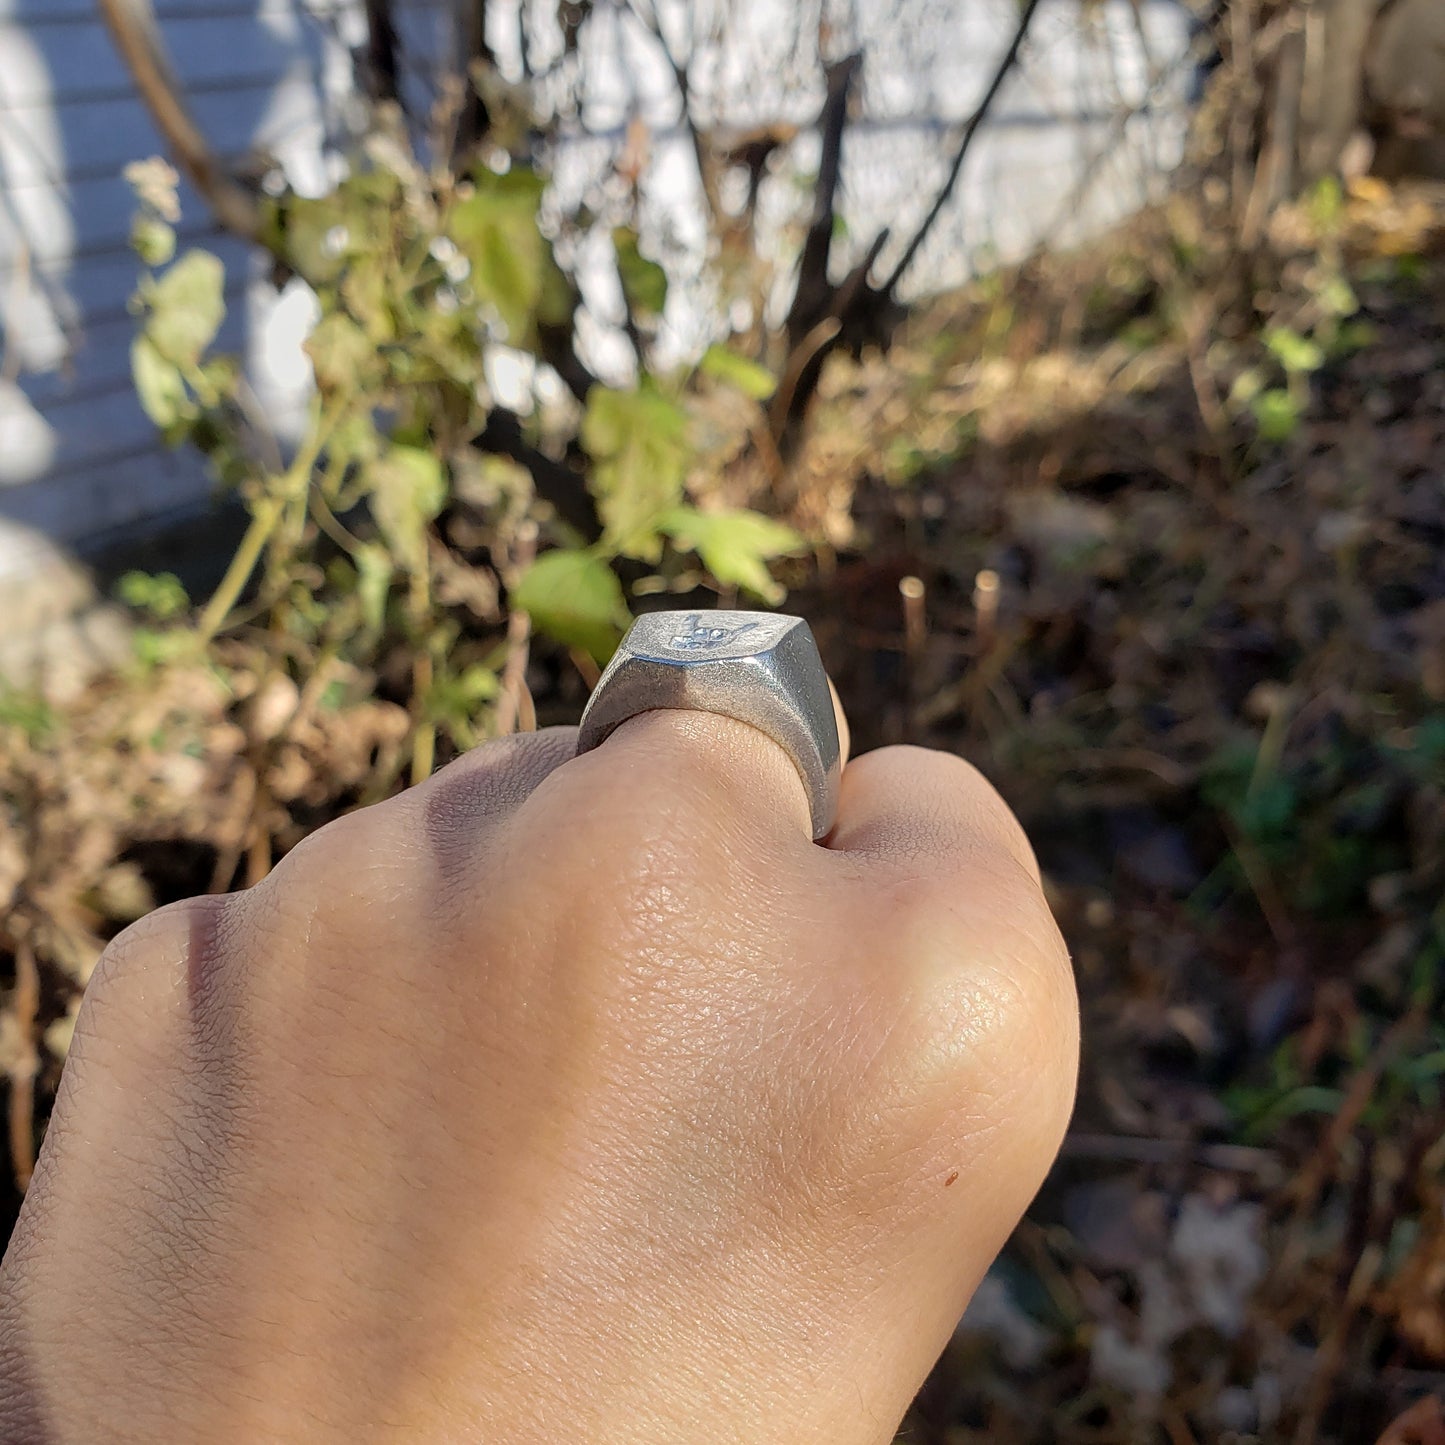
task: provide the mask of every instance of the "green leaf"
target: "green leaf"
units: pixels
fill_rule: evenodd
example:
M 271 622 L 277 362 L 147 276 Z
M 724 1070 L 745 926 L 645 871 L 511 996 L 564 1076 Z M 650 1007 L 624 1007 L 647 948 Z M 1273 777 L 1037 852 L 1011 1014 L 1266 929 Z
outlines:
M 1322 285 L 1317 294 L 1317 298 L 1322 308 L 1329 314 L 1338 318 L 1346 318 L 1354 315 L 1361 309 L 1358 297 L 1346 279 L 1341 276 L 1333 276 Z
M 131 347 L 132 376 L 141 406 L 155 425 L 169 434 L 183 422 L 193 419 L 196 411 L 178 367 L 161 354 L 148 332 L 142 332 L 133 339 Z
M 705 352 L 699 364 L 700 371 L 712 379 L 727 385 L 749 397 L 760 402 L 768 399 L 774 394 L 777 384 L 776 378 L 765 367 L 723 346 L 713 345 Z
M 1237 407 L 1244 407 L 1252 404 L 1264 388 L 1264 379 L 1259 368 L 1249 367 L 1240 372 L 1232 384 L 1229 395 L 1230 402 Z
M 469 283 L 478 301 L 495 309 L 507 342 L 518 347 L 535 346 L 537 323 L 558 324 L 571 318 L 571 290 L 555 261 L 551 245 L 537 227 L 537 211 L 545 183 L 526 168 L 515 167 L 502 177 L 484 169 L 475 174 L 475 192 L 452 208 L 448 221 L 448 235 L 470 264 Z
M 1325 355 L 1318 343 L 1288 328 L 1272 328 L 1265 333 L 1265 344 L 1287 373 L 1310 374 L 1324 365 Z
M 358 411 L 349 415 L 334 428 L 327 450 L 328 460 L 339 471 L 350 464 L 365 468 L 375 461 L 384 445 L 369 411 Z
M 626 226 L 614 228 L 612 235 L 621 285 L 631 313 L 639 320 L 649 320 L 660 316 L 664 310 L 668 288 L 668 279 L 663 266 L 641 254 L 638 235 L 635 229 Z
M 348 316 L 341 312 L 331 312 L 323 317 L 314 328 L 304 347 L 311 360 L 318 385 L 324 390 L 341 390 L 360 386 L 375 369 L 376 351 L 366 333 Z
M 1317 183 L 1305 198 L 1310 216 L 1316 227 L 1323 233 L 1330 234 L 1337 230 L 1344 214 L 1344 195 L 1340 180 L 1334 176 L 1326 176 Z
M 386 607 L 394 573 L 392 557 L 385 547 L 375 543 L 363 543 L 355 549 L 353 556 L 357 570 L 357 591 L 361 602 L 363 619 L 368 628 L 379 634 L 384 624 Z
M 653 390 L 618 391 L 596 386 L 590 391 L 580 433 L 582 445 L 593 460 L 593 488 L 605 528 L 604 541 L 614 551 L 652 563 L 661 557 L 660 516 L 680 503 L 690 452 L 687 435 L 688 421 L 684 410 Z
M 1252 400 L 1251 408 L 1256 420 L 1261 437 L 1268 441 L 1282 443 L 1288 441 L 1298 430 L 1301 414 L 1299 405 L 1287 390 L 1275 388 L 1261 393 Z
M 529 614 L 535 626 L 565 644 L 582 648 L 600 663 L 605 662 L 616 647 L 630 618 L 619 580 L 605 560 L 591 551 L 560 549 L 542 554 L 524 573 L 512 591 L 512 603 Z
M 442 510 L 447 494 L 446 478 L 440 459 L 431 452 L 417 447 L 392 445 L 369 470 L 368 479 L 372 512 L 396 561 L 413 572 L 421 572 L 426 567 L 426 527 Z
M 340 202 L 341 192 L 323 198 L 289 197 L 282 208 L 278 209 L 274 228 L 283 252 L 294 269 L 313 286 L 324 285 L 337 279 L 345 270 L 348 257 L 357 245 L 351 220 Z
M 0 728 L 13 727 L 20 729 L 31 743 L 39 743 L 54 732 L 56 727 L 56 717 L 50 705 L 40 697 L 0 689 Z
M 739 587 L 777 606 L 784 598 L 784 589 L 771 577 L 765 560 L 800 550 L 805 541 L 793 528 L 745 508 L 708 514 L 689 507 L 674 507 L 661 519 L 660 526 L 679 546 L 696 552 L 711 575 L 721 584 Z
M 150 313 L 145 329 L 160 356 L 182 367 L 195 365 L 214 338 L 226 313 L 224 297 L 224 267 L 218 258 L 207 252 L 191 249 L 145 291 Z
M 146 612 L 157 621 L 171 621 L 188 611 L 190 602 L 183 585 L 175 575 L 169 572 L 154 574 L 134 570 L 124 574 L 116 583 L 116 595 L 127 607 Z
M 341 297 L 350 313 L 362 326 L 365 336 L 374 344 L 381 345 L 396 338 L 397 328 L 394 307 L 403 303 L 406 298 L 396 295 L 397 282 L 383 259 L 371 256 L 354 260 L 340 283 Z
M 141 261 L 147 266 L 158 267 L 167 264 L 174 257 L 176 246 L 176 235 L 173 227 L 154 215 L 140 214 L 132 224 L 131 244 Z

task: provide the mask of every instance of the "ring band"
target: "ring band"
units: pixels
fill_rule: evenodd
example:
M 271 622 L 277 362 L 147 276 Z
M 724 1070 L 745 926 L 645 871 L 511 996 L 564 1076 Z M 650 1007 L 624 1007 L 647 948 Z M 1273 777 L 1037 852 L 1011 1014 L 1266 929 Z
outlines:
M 701 612 L 660 612 L 637 618 L 603 673 L 583 713 L 578 736 L 578 754 L 594 749 L 627 719 L 655 709 L 697 710 L 722 715 L 751 725 L 770 737 L 793 760 L 807 793 L 814 839 L 823 838 L 831 828 L 836 814 L 841 765 L 839 739 L 830 689 L 810 626 L 802 618 L 777 614 L 721 610 Z

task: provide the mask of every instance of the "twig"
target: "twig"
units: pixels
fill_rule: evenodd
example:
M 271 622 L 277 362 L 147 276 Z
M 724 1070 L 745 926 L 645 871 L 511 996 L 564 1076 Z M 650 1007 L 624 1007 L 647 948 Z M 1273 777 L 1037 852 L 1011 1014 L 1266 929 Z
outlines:
M 1343 1359 L 1350 1328 L 1378 1278 L 1385 1261 L 1385 1247 L 1378 1242 L 1371 1242 L 1363 1248 L 1354 1267 L 1342 1305 L 1335 1314 L 1329 1331 L 1316 1353 L 1316 1369 L 1310 1387 L 1308 1401 L 1294 1438 L 1294 1445 L 1314 1445 Z
M 1284 1169 L 1279 1157 L 1268 1150 L 1243 1145 L 1203 1144 L 1141 1136 L 1069 1133 L 1060 1152 L 1067 1157 L 1161 1165 L 1189 1163 L 1225 1173 L 1254 1175 L 1268 1186 L 1283 1181 Z
M 580 648 L 570 648 L 569 657 L 589 690 L 596 687 L 601 675 L 601 670 L 591 656 Z
M 867 286 L 867 275 L 890 234 L 886 228 L 875 239 L 865 255 L 833 293 L 824 315 L 793 348 L 784 369 L 784 376 L 769 411 L 769 422 L 776 440 L 783 443 L 790 424 L 802 416 L 815 393 L 826 354 L 842 336 L 849 320 L 859 308 L 860 299 L 877 297 Z
M 264 461 L 275 473 L 284 470 L 285 464 L 277 437 L 247 377 L 242 373 L 237 376 L 234 393 L 237 404 L 257 439 L 258 449 L 262 451 Z
M 1296 168 L 1297 130 L 1304 72 L 1304 35 L 1302 23 L 1296 18 L 1282 40 L 1275 78 L 1275 93 L 1264 150 L 1258 162 L 1241 229 L 1241 243 L 1248 252 L 1258 245 L 1273 208 L 1292 187 Z
M 480 141 L 490 127 L 491 118 L 478 83 L 480 75 L 494 68 L 494 56 L 486 36 L 486 20 L 487 0 L 462 0 L 458 8 L 457 25 L 462 77 L 465 88 L 461 110 L 458 115 L 451 154 L 455 162 Z
M 658 10 L 650 3 L 644 7 L 642 0 L 629 0 L 629 10 L 657 42 L 672 73 L 679 93 L 681 118 L 691 140 L 703 195 L 710 214 L 715 221 L 722 215 L 712 161 L 706 142 L 695 116 L 688 64 L 679 59 L 666 35 Z
M 226 840 L 218 850 L 216 862 L 207 892 L 213 894 L 224 892 L 233 880 L 256 821 L 255 805 L 259 790 L 257 769 L 246 759 L 238 773 L 234 799 L 227 810 L 217 831 L 217 838 Z
M 226 230 L 253 242 L 261 231 L 260 208 L 256 197 L 224 169 L 191 116 L 167 56 L 150 0 L 98 0 L 101 15 L 146 107 L 177 162 Z
M 1416 1004 L 1387 1030 L 1367 1062 L 1356 1073 L 1323 1139 L 1309 1162 L 1298 1174 L 1294 1190 L 1296 1218 L 1301 1220 L 1312 1211 L 1342 1145 L 1356 1127 L 1372 1100 L 1384 1072 L 1424 1022 L 1424 1014 Z
M 498 736 L 510 735 L 530 711 L 532 724 L 528 731 L 535 729 L 535 716 L 526 682 L 526 669 L 529 661 L 531 618 L 524 610 L 514 608 L 509 615 L 506 639 L 507 657 L 501 681 L 501 694 L 497 709 L 495 724 Z M 535 557 L 536 541 L 536 526 L 529 526 L 519 536 L 513 551 L 512 570 L 519 575 Z
M 373 102 L 399 103 L 399 40 L 392 12 L 391 0 L 364 0 L 367 25 L 367 41 L 364 48 L 365 60 L 362 89 Z
M 262 499 L 257 505 L 242 541 L 233 557 L 221 582 L 202 613 L 197 629 L 201 643 L 207 643 L 217 634 L 244 590 L 272 534 L 282 517 L 285 508 L 281 499 L 273 496 Z
M 827 68 L 827 95 L 818 121 L 822 136 L 822 151 L 814 196 L 813 212 L 800 257 L 798 281 L 785 325 L 791 351 L 795 353 L 803 340 L 814 331 L 820 317 L 828 313 L 832 292 L 827 275 L 833 237 L 836 193 L 841 171 L 841 149 L 851 84 L 863 60 L 855 53 Z
M 248 528 L 219 585 L 203 612 L 197 627 L 200 642 L 207 643 L 220 631 L 251 577 L 277 527 L 284 517 L 288 500 L 301 499 L 303 519 L 307 510 L 305 502 L 311 483 L 312 471 L 348 409 L 341 405 L 329 417 L 313 415 L 313 426 L 305 444 L 293 460 L 285 475 L 277 480 L 278 491 L 262 497 L 256 502 Z
M 13 263 L 12 275 L 15 315 L 21 314 L 21 305 L 30 287 L 32 266 L 32 253 L 29 245 L 21 242 Z M 5 346 L 0 352 L 0 381 L 12 383 L 18 379 L 23 365 L 19 348 L 15 346 L 7 330 L 4 340 Z
M 506 736 L 517 730 L 519 722 L 530 710 L 535 727 L 535 707 L 524 706 L 524 702 L 530 703 L 530 693 L 526 683 L 526 671 L 530 654 L 530 616 L 520 608 L 509 615 L 506 639 L 507 657 L 501 681 L 501 692 L 496 715 L 496 731 L 499 736 Z
M 413 656 L 412 677 L 413 706 L 421 710 L 422 716 L 417 719 L 412 741 L 411 766 L 411 785 L 415 786 L 426 780 L 435 768 L 436 726 L 426 715 L 427 703 L 434 679 L 434 664 L 431 654 L 421 646 Z
M 1282 948 L 1291 948 L 1295 940 L 1295 930 L 1287 908 L 1276 887 L 1266 862 L 1246 836 L 1226 823 L 1224 829 L 1235 857 L 1238 861 L 1272 936 Z
M 988 88 L 966 125 L 950 166 L 949 173 L 928 213 L 904 251 L 882 289 L 885 295 L 892 295 L 915 258 L 925 239 L 949 201 L 960 175 L 964 161 L 1005 80 L 1014 66 L 1041 0 L 1025 0 L 1011 42 L 995 71 Z
M 842 328 L 837 317 L 829 315 L 820 320 L 792 349 L 781 380 L 769 411 L 769 424 L 774 437 L 780 436 L 793 412 L 793 402 L 805 371 L 838 336 Z
M 980 570 L 976 576 L 972 599 L 975 608 L 977 648 L 979 658 L 985 657 L 993 648 L 996 638 L 1001 586 L 1000 574 L 989 568 Z

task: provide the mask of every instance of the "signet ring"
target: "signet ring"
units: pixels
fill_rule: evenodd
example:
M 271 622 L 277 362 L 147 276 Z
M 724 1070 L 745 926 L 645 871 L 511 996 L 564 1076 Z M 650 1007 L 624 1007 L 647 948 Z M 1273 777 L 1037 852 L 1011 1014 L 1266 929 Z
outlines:
M 622 723 L 644 712 L 660 709 L 696 710 L 727 716 L 757 728 L 780 746 L 796 767 L 807 794 L 814 839 L 827 835 L 836 815 L 841 767 L 839 737 L 829 684 L 811 629 L 799 616 L 744 611 L 711 611 L 646 613 L 635 621 L 599 679 L 581 719 L 577 748 L 579 754 L 595 749 Z

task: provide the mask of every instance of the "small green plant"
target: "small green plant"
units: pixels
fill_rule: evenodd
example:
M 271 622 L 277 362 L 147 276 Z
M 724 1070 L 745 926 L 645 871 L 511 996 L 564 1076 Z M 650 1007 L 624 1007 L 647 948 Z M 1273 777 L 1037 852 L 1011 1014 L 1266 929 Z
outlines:
M 0 689 L 0 729 L 17 728 L 32 745 L 42 742 L 53 733 L 57 720 L 53 708 L 42 698 L 27 692 Z
M 1203 800 L 1218 811 L 1232 850 L 1204 892 L 1224 886 L 1244 894 L 1258 894 L 1262 886 L 1302 913 L 1328 919 L 1364 906 L 1371 881 L 1403 868 L 1409 856 L 1401 805 L 1425 761 L 1412 751 L 1402 754 L 1366 738 L 1343 736 L 1333 745 L 1297 759 L 1283 756 L 1276 746 L 1279 732 L 1267 730 L 1260 740 L 1223 748 L 1206 770 L 1202 785 Z
M 156 162 L 130 170 L 141 203 L 133 237 L 147 268 L 134 298 L 141 325 L 131 353 L 140 402 L 170 443 L 197 445 L 248 507 L 251 523 L 218 588 L 197 617 L 194 636 L 203 644 L 242 620 L 271 639 L 278 657 L 331 656 L 392 676 L 403 656 L 414 725 L 413 776 L 430 771 L 438 734 L 460 748 L 489 732 L 510 648 L 508 615 L 522 611 L 539 630 L 600 664 L 610 655 L 629 619 L 627 579 L 639 593 L 706 583 L 775 604 L 784 597 L 767 564 L 804 545 L 792 528 L 750 510 L 713 507 L 688 493 L 699 459 L 689 403 L 694 387 L 730 389 L 755 408 L 772 394 L 775 378 L 755 361 L 717 345 L 695 367 L 663 376 L 644 370 L 633 387 L 588 386 L 579 415 L 533 419 L 523 456 L 550 444 L 552 494 L 544 498 L 529 469 L 486 449 L 495 412 L 487 364 L 500 347 L 545 361 L 569 351 L 578 298 L 538 220 L 544 179 L 518 163 L 498 172 L 479 162 L 463 175 L 423 167 L 395 137 L 374 137 L 366 156 L 327 196 L 285 194 L 269 203 L 264 241 L 283 267 L 309 283 L 320 311 L 307 345 L 316 381 L 304 429 L 288 453 L 260 418 L 236 359 L 212 351 L 226 313 L 222 264 L 202 249 L 174 255 L 174 179 Z M 666 302 L 666 276 L 626 227 L 612 232 L 619 271 L 634 327 L 654 322 Z M 173 621 L 188 604 L 175 578 L 129 576 L 120 596 L 159 622 Z M 146 661 L 163 660 L 177 644 L 155 633 L 140 648 Z
M 119 600 L 131 608 L 145 613 L 158 622 L 174 622 L 186 613 L 190 606 L 190 599 L 178 578 L 172 573 L 149 574 L 141 571 L 132 571 L 123 575 L 116 585 L 116 594 Z

